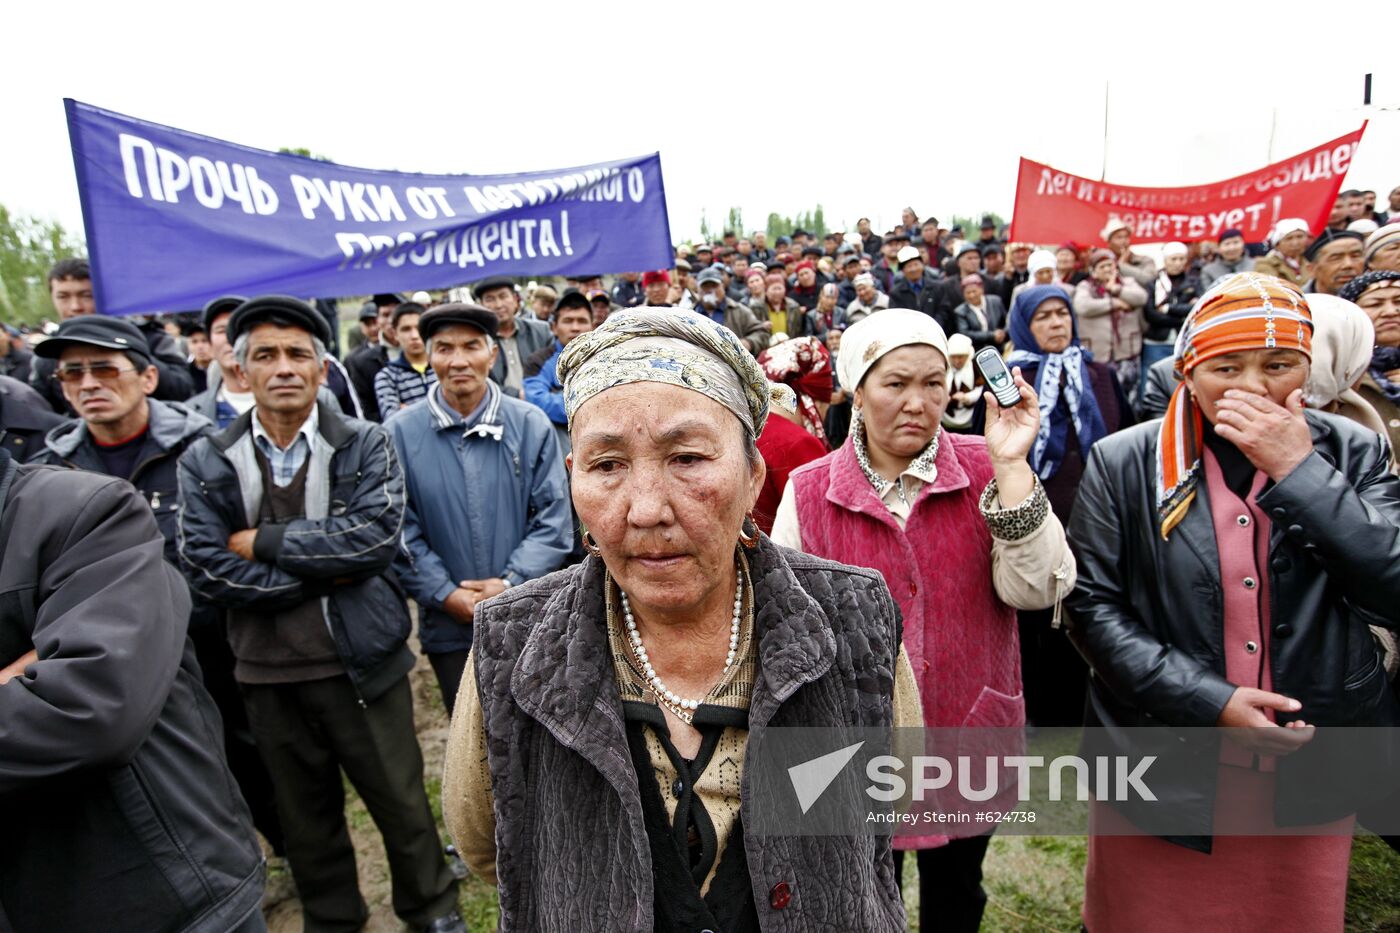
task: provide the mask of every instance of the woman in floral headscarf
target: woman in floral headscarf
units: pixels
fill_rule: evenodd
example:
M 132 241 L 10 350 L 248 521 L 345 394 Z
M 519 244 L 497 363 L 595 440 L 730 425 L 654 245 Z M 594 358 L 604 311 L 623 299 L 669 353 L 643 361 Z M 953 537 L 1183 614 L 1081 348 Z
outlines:
M 779 547 L 757 531 L 749 515 L 766 470 L 755 446 L 774 405 L 789 401 L 786 387 L 772 385 L 732 331 L 704 316 L 666 307 L 622 311 L 568 345 L 558 364 L 572 441 L 570 483 L 588 557 L 574 567 L 512 588 L 477 607 L 472 661 L 454 713 L 443 793 L 444 817 L 464 858 L 479 875 L 497 882 L 501 931 L 582 929 L 604 931 L 829 929 L 896 932 L 907 928 L 887 836 L 807 836 L 800 847 L 753 824 L 761 781 L 747 765 L 750 733 L 772 726 L 887 728 L 918 723 L 918 700 L 891 595 L 878 573 L 814 561 Z
M 1342 930 L 1353 813 L 1396 782 L 1384 753 L 1335 767 L 1336 739 L 1313 726 L 1392 726 L 1400 715 L 1367 623 L 1396 624 L 1400 593 L 1400 486 L 1374 433 L 1338 416 L 1303 409 L 1303 392 L 1311 366 L 1313 323 L 1306 297 L 1281 279 L 1248 272 L 1219 281 L 1184 321 L 1174 355 L 1182 377 L 1164 417 L 1102 439 L 1090 453 L 1068 531 L 1079 563 L 1079 582 L 1069 600 L 1071 635 L 1093 669 L 1088 714 L 1096 755 L 1141 755 L 1142 730 L 1172 728 L 1181 740 L 1194 731 L 1211 766 L 1196 780 L 1171 764 L 1151 783 L 1155 802 L 1129 797 L 1093 804 L 1083 919 L 1090 933 L 1124 930 Z M 1300 835 L 1274 835 L 1276 802 Z M 1170 837 L 1146 836 L 1143 825 Z
M 778 504 L 791 471 L 827 453 L 828 445 L 823 423 L 835 388 L 828 349 L 816 337 L 800 337 L 780 343 L 759 355 L 757 362 L 770 382 L 790 387 L 796 396 L 797 408 L 793 413 L 777 406 L 756 441 L 768 469 L 754 511 L 754 520 L 765 534 L 770 533 Z

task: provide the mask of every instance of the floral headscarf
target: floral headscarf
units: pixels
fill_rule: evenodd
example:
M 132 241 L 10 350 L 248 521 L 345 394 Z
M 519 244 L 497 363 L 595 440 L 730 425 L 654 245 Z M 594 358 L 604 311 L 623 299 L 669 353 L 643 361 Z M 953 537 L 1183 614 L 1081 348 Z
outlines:
M 793 408 L 792 392 L 787 386 L 771 384 L 755 360 L 729 328 L 693 311 L 669 307 L 641 307 L 611 314 L 603 324 L 571 341 L 560 356 L 557 373 L 563 388 L 565 410 L 571 424 L 581 406 L 600 392 L 620 385 L 648 381 L 674 385 L 701 393 L 732 411 L 753 438 L 760 434 L 773 402 Z
M 794 391 L 798 408 L 806 431 L 825 442 L 826 438 L 817 402 L 829 402 L 833 391 L 833 372 L 828 350 L 817 337 L 806 336 L 784 341 L 762 352 L 756 361 L 771 382 L 785 384 Z

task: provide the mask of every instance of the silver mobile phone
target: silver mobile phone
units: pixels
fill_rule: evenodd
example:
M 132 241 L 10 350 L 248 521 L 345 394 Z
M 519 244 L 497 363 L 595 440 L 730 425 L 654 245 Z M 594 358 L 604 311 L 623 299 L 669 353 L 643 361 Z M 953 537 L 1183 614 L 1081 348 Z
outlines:
M 1019 404 L 1022 399 L 1011 373 L 995 347 L 988 347 L 979 351 L 974 357 L 976 365 L 981 372 L 988 387 L 1001 407 L 1012 407 Z

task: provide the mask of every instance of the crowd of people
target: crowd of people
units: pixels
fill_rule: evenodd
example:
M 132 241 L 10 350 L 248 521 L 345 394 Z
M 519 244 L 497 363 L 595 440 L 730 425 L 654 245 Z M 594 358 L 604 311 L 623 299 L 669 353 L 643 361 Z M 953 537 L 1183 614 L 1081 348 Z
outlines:
M 467 868 L 499 887 L 502 929 L 903 929 L 902 857 L 915 853 L 923 929 L 976 930 L 986 902 L 980 879 L 990 834 L 820 838 L 799 851 L 743 830 L 745 736 L 768 724 L 969 727 L 1183 725 L 1254 727 L 1223 743 L 1216 800 L 1182 800 L 1205 814 L 1274 795 L 1273 760 L 1304 748 L 1317 726 L 1400 724 L 1391 684 L 1400 599 L 1400 229 L 1366 191 L 1344 191 L 1323 229 L 1283 219 L 1263 244 L 1228 229 L 1217 240 L 1137 249 L 1122 222 L 1100 231 L 1105 246 L 1008 242 L 992 216 L 971 237 L 907 208 L 893 230 L 739 236 L 678 247 L 672 269 L 568 277 L 564 288 L 494 276 L 448 294 L 374 294 L 343 331 L 333 301 L 272 295 L 218 297 L 197 314 L 135 320 L 99 315 L 87 262 L 64 259 L 48 276 L 57 326 L 0 336 L 0 791 L 14 845 L 0 847 L 0 929 L 261 930 L 266 848 L 289 868 L 308 931 L 358 930 L 368 919 L 347 826 L 342 772 L 365 803 L 387 850 L 395 913 L 415 930 L 463 931 L 456 890 Z M 1219 927 L 1243 885 L 1259 894 L 1251 928 L 1340 929 L 1357 792 L 1314 814 L 1338 833 L 1268 838 L 1094 836 L 1090 847 L 1083 922 L 1090 931 Z M 426 789 L 408 679 L 415 635 L 453 719 L 441 810 L 455 847 L 445 847 Z M 991 347 L 1012 367 L 1019 404 L 999 404 L 972 357 Z M 1296 879 L 1287 891 L 1270 882 L 1280 864 Z M 1128 818 L 1096 804 L 1100 828 Z

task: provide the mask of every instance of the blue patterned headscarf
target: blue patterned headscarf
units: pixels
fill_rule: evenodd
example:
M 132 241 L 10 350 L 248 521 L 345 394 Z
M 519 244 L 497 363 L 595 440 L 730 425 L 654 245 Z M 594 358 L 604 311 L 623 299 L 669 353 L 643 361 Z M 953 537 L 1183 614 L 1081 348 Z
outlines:
M 1053 477 L 1063 462 L 1070 423 L 1074 426 L 1082 456 L 1087 460 L 1090 446 L 1108 433 L 1089 378 L 1087 362 L 1093 357 L 1079 343 L 1077 320 L 1070 295 L 1058 284 L 1031 286 L 1017 295 L 1010 312 L 1009 333 L 1016 350 L 1007 360 L 1008 366 L 1038 366 L 1035 389 L 1039 403 L 1040 421 L 1037 437 L 1030 456 L 1030 466 L 1043 481 Z M 1062 299 L 1070 310 L 1072 326 L 1071 344 L 1061 353 L 1049 353 L 1041 349 L 1030 329 L 1031 318 L 1042 304 L 1053 298 Z M 1062 372 L 1064 376 L 1064 411 L 1060 407 Z

